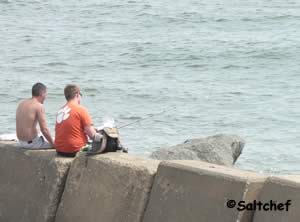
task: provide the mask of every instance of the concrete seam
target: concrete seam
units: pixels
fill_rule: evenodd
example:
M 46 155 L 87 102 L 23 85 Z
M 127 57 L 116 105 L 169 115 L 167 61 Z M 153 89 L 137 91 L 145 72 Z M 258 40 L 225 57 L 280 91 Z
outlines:
M 64 177 L 63 176 L 61 185 L 62 189 L 59 191 L 59 195 L 57 196 L 59 196 L 57 206 L 55 210 L 55 214 L 53 215 L 55 215 L 53 219 L 53 222 L 57 221 L 56 220 L 56 218 L 59 206 L 60 206 L 61 202 L 65 189 L 66 183 L 69 173 L 71 166 L 67 168 L 67 170 Z
M 147 197 L 147 198 L 142 214 L 141 218 L 141 222 L 145 221 L 144 220 L 145 214 L 149 204 L 151 196 L 153 185 L 154 187 L 154 184 L 157 173 L 155 173 L 151 179 L 151 186 L 149 187 L 149 191 Z

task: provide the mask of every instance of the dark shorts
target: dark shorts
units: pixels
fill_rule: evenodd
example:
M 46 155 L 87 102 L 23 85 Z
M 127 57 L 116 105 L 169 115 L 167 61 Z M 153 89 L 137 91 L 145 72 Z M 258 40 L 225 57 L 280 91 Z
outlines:
M 66 157 L 75 157 L 77 153 L 77 152 L 72 153 L 68 153 L 64 152 L 56 151 L 58 155 Z

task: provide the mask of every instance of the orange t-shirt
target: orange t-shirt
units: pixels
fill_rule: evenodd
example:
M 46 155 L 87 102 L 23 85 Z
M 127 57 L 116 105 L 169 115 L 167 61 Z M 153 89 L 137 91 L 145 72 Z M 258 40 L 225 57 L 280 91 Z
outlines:
M 73 102 L 69 102 L 59 110 L 56 117 L 55 136 L 55 146 L 57 151 L 69 153 L 78 152 L 81 148 L 87 144 L 87 136 L 84 132 L 84 127 L 87 126 L 92 125 L 92 121 L 87 109 L 80 105 Z

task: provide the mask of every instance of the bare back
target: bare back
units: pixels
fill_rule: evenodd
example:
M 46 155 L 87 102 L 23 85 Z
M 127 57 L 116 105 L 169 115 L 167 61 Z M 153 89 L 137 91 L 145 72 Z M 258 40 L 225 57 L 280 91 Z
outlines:
M 38 134 L 37 126 L 38 118 L 38 114 L 42 108 L 42 104 L 41 104 L 37 101 L 34 99 L 26 99 L 19 104 L 17 108 L 16 115 L 16 129 L 18 140 L 29 141 L 35 138 Z

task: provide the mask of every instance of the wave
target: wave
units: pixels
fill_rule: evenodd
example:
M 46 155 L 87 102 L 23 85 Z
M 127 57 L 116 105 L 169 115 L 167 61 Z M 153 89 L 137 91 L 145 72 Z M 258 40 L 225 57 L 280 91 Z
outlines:
M 186 67 L 191 68 L 201 68 L 208 67 L 208 65 L 206 64 L 189 64 L 191 65 L 186 65 Z
M 218 18 L 220 19 L 215 19 L 216 22 L 226 22 L 230 20 L 223 18 Z
M 8 4 L 13 2 L 13 0 L 0 0 L 0 4 Z
M 229 65 L 223 66 L 222 69 L 235 69 L 239 68 L 246 69 L 250 69 L 250 67 L 246 66 L 233 65 L 231 64 Z
M 66 66 L 70 65 L 64 62 L 50 62 L 43 65 L 48 66 L 52 66 L 50 67 L 55 66 Z
M 253 17 L 244 17 L 240 19 L 240 21 L 245 22 L 262 22 L 275 20 L 275 21 L 288 19 L 299 20 L 300 18 L 300 16 L 292 15 L 278 15 L 276 16 L 269 16 Z

